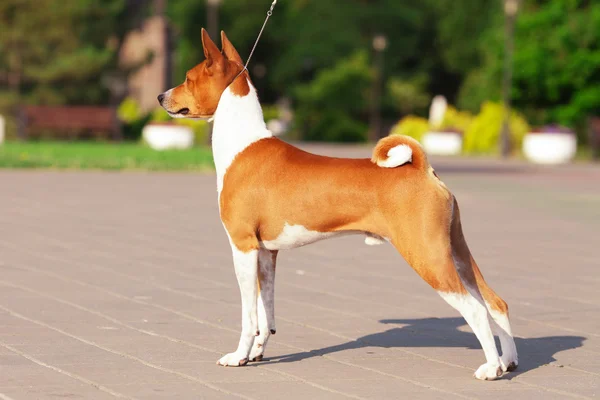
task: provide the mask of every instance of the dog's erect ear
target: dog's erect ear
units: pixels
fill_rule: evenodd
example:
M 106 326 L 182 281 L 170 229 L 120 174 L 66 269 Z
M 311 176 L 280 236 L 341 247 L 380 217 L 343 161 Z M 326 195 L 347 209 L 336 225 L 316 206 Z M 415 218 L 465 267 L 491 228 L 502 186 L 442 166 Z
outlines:
M 226 35 L 224 31 L 221 31 L 221 36 L 222 50 L 226 58 L 229 60 L 237 62 L 243 66 L 243 61 L 239 54 L 233 45 L 229 40 Z
M 221 53 L 215 43 L 213 42 L 208 33 L 203 27 L 202 30 L 202 42 L 205 56 L 208 62 L 209 67 L 215 59 L 216 60 L 222 57 Z

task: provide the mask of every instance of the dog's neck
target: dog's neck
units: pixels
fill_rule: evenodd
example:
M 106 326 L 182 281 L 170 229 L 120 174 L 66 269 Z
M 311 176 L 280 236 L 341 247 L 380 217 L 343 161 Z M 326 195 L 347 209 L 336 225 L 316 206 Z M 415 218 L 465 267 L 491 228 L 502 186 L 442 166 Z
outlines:
M 239 96 L 233 93 L 231 86 L 226 89 L 221 96 L 214 118 L 212 145 L 213 154 L 217 176 L 217 189 L 220 194 L 225 174 L 235 157 L 247 147 L 258 140 L 272 136 L 271 132 L 267 129 L 258 97 L 255 89 L 248 79 L 249 91 L 245 96 Z M 247 79 L 244 75 L 236 79 Z

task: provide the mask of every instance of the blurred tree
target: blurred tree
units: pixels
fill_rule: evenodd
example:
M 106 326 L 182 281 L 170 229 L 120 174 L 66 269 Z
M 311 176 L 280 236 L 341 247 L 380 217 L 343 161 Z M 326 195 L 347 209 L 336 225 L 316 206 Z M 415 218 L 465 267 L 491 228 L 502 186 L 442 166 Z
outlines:
M 588 112 L 600 110 L 600 2 L 583 0 L 556 1 L 528 1 L 518 23 L 516 32 L 517 38 L 515 56 L 515 102 L 525 109 L 529 114 L 537 116 L 538 122 L 549 122 L 553 121 L 572 126 L 582 122 Z
M 173 28 L 175 48 L 174 61 L 174 74 L 173 80 L 176 85 L 184 80 L 186 71 L 203 60 L 203 51 L 201 41 L 201 28 L 206 26 L 206 0 L 202 1 L 181 0 L 168 2 L 167 14 Z M 219 43 L 217 38 L 212 39 Z
M 482 41 L 490 32 L 502 32 L 501 27 L 502 5 L 502 0 L 428 0 L 431 15 L 430 20 L 430 27 L 424 29 L 422 35 L 424 43 L 420 46 L 427 52 L 423 55 L 428 59 L 427 72 L 430 78 L 427 89 L 432 96 L 440 94 L 445 96 L 452 103 L 456 103 L 466 81 L 470 79 L 473 71 L 478 69 L 487 55 Z M 473 107 L 468 108 L 474 112 L 487 97 L 473 101 L 470 96 L 465 96 L 467 105 L 477 104 Z
M 425 114 L 432 95 L 441 94 L 463 108 L 477 112 L 484 101 L 499 99 L 503 54 L 503 23 L 502 2 L 498 0 L 425 0 L 418 2 L 404 2 L 395 0 L 287 0 L 279 2 L 249 67 L 263 102 L 273 103 L 282 96 L 291 98 L 307 138 L 362 139 L 366 132 L 373 59 L 372 40 L 375 35 L 384 35 L 388 42 L 383 69 L 385 93 L 382 99 L 384 126 L 408 113 Z M 128 74 L 118 64 L 118 53 L 124 37 L 144 16 L 148 0 L 0 0 L 0 105 L 19 101 L 53 103 L 87 103 L 104 104 L 108 101 L 110 81 Z M 600 109 L 600 2 L 585 0 L 523 0 L 525 4 L 519 16 L 516 33 L 513 103 L 536 123 L 555 121 L 572 125 L 584 120 L 585 114 Z M 168 15 L 175 29 L 174 80 L 179 83 L 187 70 L 203 59 L 199 29 L 206 24 L 206 0 L 178 0 L 168 2 Z M 266 0 L 225 0 L 220 3 L 219 28 L 224 29 L 245 60 L 253 45 L 270 3 Z
M 274 102 L 279 96 L 290 96 L 302 116 L 323 115 L 323 110 L 313 97 L 305 96 L 307 85 L 320 86 L 319 74 L 338 69 L 348 56 L 362 50 L 366 56 L 366 66 L 372 63 L 372 38 L 381 33 L 388 41 L 384 69 L 384 84 L 387 89 L 383 101 L 383 118 L 389 121 L 397 121 L 399 116 L 412 111 L 425 116 L 429 100 L 433 94 L 442 94 L 453 102 L 464 80 L 487 56 L 480 44 L 481 38 L 490 27 L 494 28 L 494 14 L 501 14 L 501 4 L 496 0 L 427 0 L 420 2 L 402 2 L 395 0 L 288 0 L 278 4 L 253 58 L 250 70 L 263 102 Z M 206 1 L 179 0 L 170 4 L 170 15 L 179 32 L 175 80 L 182 81 L 186 70 L 203 59 L 198 32 L 206 19 Z M 220 27 L 225 30 L 244 59 L 251 48 L 265 16 L 269 3 L 262 0 L 228 0 L 222 2 L 220 10 Z M 349 120 L 339 120 L 340 125 L 349 125 L 350 120 L 357 126 L 365 127 L 367 114 L 351 107 L 346 98 L 334 97 L 328 99 L 339 118 L 344 114 Z M 368 99 L 354 99 L 360 104 Z M 325 126 L 320 131 L 326 137 Z M 363 137 L 352 133 L 348 137 Z M 365 93 L 356 92 L 368 97 L 368 89 Z M 316 139 L 310 131 L 308 137 Z
M 316 104 L 314 97 L 306 96 L 306 84 L 313 83 L 317 87 L 323 83 L 318 81 L 320 74 L 343 66 L 346 61 L 342 61 L 362 49 L 367 70 L 370 63 L 371 42 L 376 34 L 382 34 L 387 37 L 389 45 L 385 56 L 384 76 L 389 76 L 391 71 L 406 71 L 407 76 L 417 71 L 422 63 L 419 33 L 426 17 L 426 7 L 422 4 L 405 3 L 394 0 L 295 0 L 279 2 L 250 64 L 253 80 L 265 102 L 274 102 L 279 96 L 289 96 L 295 101 L 296 107 L 302 109 L 302 116 L 311 114 L 309 107 Z M 262 0 L 227 0 L 222 3 L 220 25 L 226 32 L 244 59 L 248 54 L 264 19 L 269 3 Z M 171 4 L 170 15 L 181 36 L 177 55 L 176 80 L 182 80 L 186 70 L 201 60 L 203 56 L 199 38 L 199 31 L 206 16 L 206 6 L 201 2 L 181 1 Z M 337 110 L 335 114 L 339 116 L 347 114 L 338 124 L 359 126 L 365 129 L 367 114 L 359 113 L 355 107 L 349 107 L 349 101 L 341 96 L 333 96 L 328 99 L 331 110 Z M 396 114 L 395 109 L 386 100 L 384 112 Z M 368 91 L 356 90 L 355 95 L 368 96 Z M 363 104 L 368 98 L 354 98 L 357 104 Z M 349 137 L 356 138 L 365 136 L 349 133 Z M 312 112 L 321 115 L 322 111 L 315 108 Z M 328 120 L 333 121 L 337 119 L 333 115 Z M 352 85 L 351 80 L 344 83 Z M 307 136 L 316 139 L 312 134 Z
M 14 101 L 54 104 L 72 103 L 83 104 L 101 104 L 107 102 L 109 94 L 103 76 L 118 72 L 118 51 L 124 37 L 141 15 L 139 11 L 143 9 L 144 1 L 124 0 L 115 0 L 100 2 L 93 0 L 1 0 L 0 5 L 0 80 L 11 93 Z
M 411 80 L 405 80 L 395 77 L 389 79 L 388 88 L 389 96 L 392 100 L 393 105 L 404 115 L 412 114 L 416 112 L 423 113 L 429 105 L 431 100 L 431 96 L 427 91 L 426 86 L 428 82 L 428 77 L 423 74 L 419 75 L 415 75 Z
M 490 29 L 490 25 L 494 22 L 495 16 L 502 15 L 502 1 L 494 0 L 434 0 L 430 2 L 434 11 L 436 24 L 435 45 L 445 65 L 449 71 L 462 74 L 469 73 L 473 68 L 481 63 L 483 55 L 479 44 L 483 33 Z
M 600 110 L 600 2 L 581 0 L 526 0 L 518 16 L 515 37 L 513 102 L 516 107 L 524 111 L 529 120 L 535 124 L 558 123 L 576 127 L 584 122 L 588 114 Z M 485 54 L 481 67 L 472 71 L 461 91 L 462 104 L 470 103 L 470 108 L 477 106 L 484 99 L 498 99 L 499 95 L 503 53 L 501 20 L 499 15 L 495 28 L 489 30 L 481 44 Z
M 419 35 L 426 13 L 423 6 L 394 0 L 333 0 L 327 1 L 309 0 L 291 2 L 284 10 L 285 14 L 273 29 L 282 52 L 278 54 L 276 66 L 272 79 L 273 84 L 282 89 L 288 87 L 290 82 L 312 79 L 319 69 L 331 67 L 339 60 L 353 53 L 359 49 L 371 49 L 371 44 L 374 36 L 380 34 L 387 38 L 388 46 L 386 50 L 385 71 L 413 69 L 419 64 Z
M 318 140 L 347 142 L 352 141 L 362 141 L 366 140 L 367 126 L 364 122 L 367 109 L 368 90 L 373 80 L 373 72 L 369 65 L 366 51 L 358 51 L 350 57 L 342 59 L 331 68 L 322 69 L 311 82 L 295 86 L 295 96 L 298 104 L 296 112 L 296 127 L 302 130 L 304 139 L 313 141 Z

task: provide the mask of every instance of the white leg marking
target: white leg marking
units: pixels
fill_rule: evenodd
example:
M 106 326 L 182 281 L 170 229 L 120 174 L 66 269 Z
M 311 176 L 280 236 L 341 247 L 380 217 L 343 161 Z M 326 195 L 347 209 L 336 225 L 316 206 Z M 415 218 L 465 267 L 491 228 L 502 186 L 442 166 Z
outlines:
M 223 357 L 216 363 L 225 366 L 239 366 L 244 365 L 248 362 L 248 358 L 254 339 L 258 332 L 257 311 L 257 284 L 258 250 L 253 250 L 246 253 L 239 251 L 232 243 L 233 258 L 236 275 L 240 289 L 242 305 L 242 329 L 237 350 L 233 353 L 228 354 Z
M 285 222 L 282 232 L 273 240 L 261 242 L 262 246 L 267 249 L 273 250 L 288 249 L 299 247 L 316 242 L 317 241 L 336 236 L 353 233 L 354 232 L 321 232 L 308 230 L 303 225 L 290 225 Z
M 365 239 L 365 244 L 371 246 L 380 245 L 385 243 L 387 239 L 377 235 L 369 233 L 367 233 Z
M 486 359 L 486 363 L 480 366 L 474 374 L 477 379 L 486 380 L 493 380 L 502 375 L 502 370 L 498 353 L 494 340 L 488 316 L 488 311 L 484 304 L 483 304 L 470 294 L 462 294 L 438 292 L 442 298 L 448 302 L 452 307 L 459 311 L 471 328 L 482 346 Z
M 486 304 L 489 312 L 493 319 L 492 326 L 495 332 L 499 337 L 502 349 L 501 366 L 504 372 L 514 370 L 518 365 L 518 356 L 517 351 L 508 316 L 493 309 L 488 305 Z
M 275 319 L 274 296 L 275 270 L 276 271 L 273 252 L 261 248 L 258 255 L 260 291 L 258 295 L 258 320 L 260 335 L 254 338 L 254 342 L 249 357 L 249 361 L 258 361 L 262 360 L 269 337 L 276 332 Z

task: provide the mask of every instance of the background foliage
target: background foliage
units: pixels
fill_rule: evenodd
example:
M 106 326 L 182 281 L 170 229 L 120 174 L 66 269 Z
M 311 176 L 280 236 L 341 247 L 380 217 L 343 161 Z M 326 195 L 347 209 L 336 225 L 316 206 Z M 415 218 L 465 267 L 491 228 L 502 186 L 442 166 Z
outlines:
M 431 97 L 441 94 L 460 110 L 478 114 L 485 102 L 500 100 L 504 42 L 504 20 L 502 0 L 424 0 L 417 2 L 393 0 L 288 0 L 279 2 L 250 66 L 254 82 L 264 104 L 272 104 L 282 98 L 291 99 L 296 116 L 293 128 L 304 139 L 353 141 L 366 139 L 368 112 L 374 81 L 373 36 L 383 34 L 389 39 L 383 62 L 382 102 L 385 133 L 409 114 L 425 118 Z M 113 104 L 124 100 L 114 98 L 109 89 L 111 80 L 130 73 L 119 68 L 117 55 L 126 33 L 153 11 L 150 0 L 1 0 L 0 5 L 0 111 L 21 103 L 56 104 Z M 511 96 L 516 109 L 533 125 L 557 123 L 581 129 L 589 115 L 600 113 L 600 2 L 585 0 L 522 0 L 515 31 L 514 82 Z M 172 0 L 167 2 L 167 13 L 173 29 L 173 82 L 182 81 L 186 70 L 203 60 L 199 29 L 207 23 L 206 1 L 201 0 Z M 219 9 L 219 28 L 224 29 L 245 60 L 271 2 L 266 0 L 222 0 Z
M 0 6 L 0 97 L 10 96 L 29 103 L 48 104 L 104 104 L 109 101 L 108 80 L 111 76 L 128 73 L 119 69 L 117 55 L 126 33 L 138 23 L 147 11 L 142 2 L 115 0 L 100 2 L 93 0 L 1 0 Z

